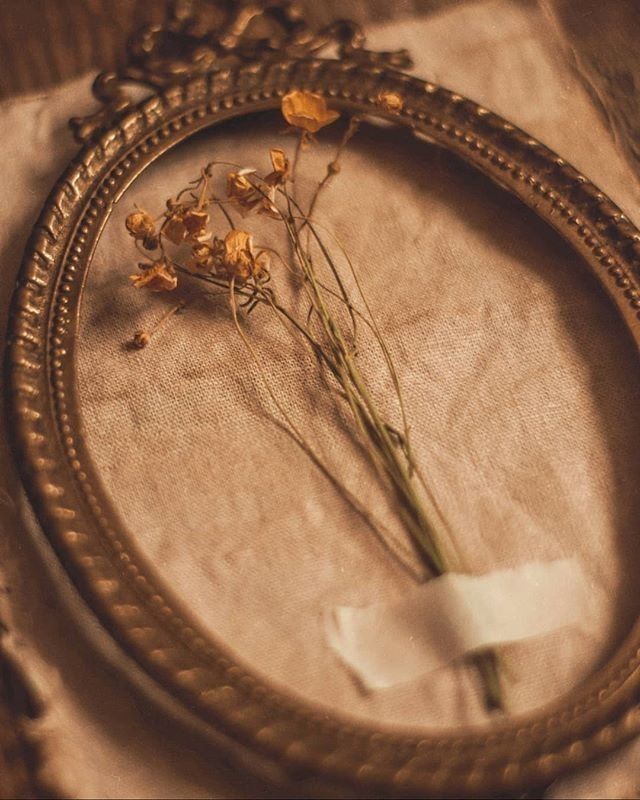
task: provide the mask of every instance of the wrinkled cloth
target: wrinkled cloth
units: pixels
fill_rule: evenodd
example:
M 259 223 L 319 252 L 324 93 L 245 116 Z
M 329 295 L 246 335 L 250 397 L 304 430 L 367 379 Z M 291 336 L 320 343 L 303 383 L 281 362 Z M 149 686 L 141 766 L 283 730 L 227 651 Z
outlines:
M 405 134 L 365 125 L 349 146 L 339 175 L 324 193 L 317 214 L 348 247 L 401 376 L 417 455 L 467 569 L 478 574 L 532 560 L 578 556 L 594 588 L 598 611 L 590 632 L 555 635 L 501 649 L 508 713 L 523 713 L 557 697 L 602 663 L 639 614 L 637 596 L 640 441 L 637 356 L 607 298 L 568 246 L 529 211 L 453 158 Z M 389 524 L 394 560 L 276 423 L 264 387 L 232 327 L 223 303 L 197 301 L 163 327 L 145 351 L 133 352 L 123 346 L 137 328 L 150 326 L 165 311 L 167 299 L 131 290 L 126 279 L 136 259 L 122 221 L 134 203 L 157 210 L 212 157 L 264 167 L 269 145 L 291 145 L 273 114 L 248 127 L 237 122 L 198 138 L 152 166 L 117 206 L 98 247 L 83 301 L 77 365 L 82 422 L 92 456 L 122 518 L 156 571 L 186 603 L 203 627 L 233 648 L 241 660 L 282 688 L 361 719 L 433 726 L 487 724 L 475 675 L 464 667 L 448 668 L 407 686 L 364 695 L 332 654 L 323 637 L 321 614 L 332 605 L 359 605 L 399 596 L 414 584 L 416 564 L 402 555 L 402 531 L 337 421 L 311 361 L 258 308 L 248 327 L 292 413 L 348 483 Z M 0 543 L 5 609 L 15 648 L 48 706 L 40 727 L 50 777 L 72 796 L 247 797 L 270 791 L 184 726 L 168 726 L 164 713 L 121 674 L 130 667 L 91 633 L 23 504 L 3 441 L 3 464 L 8 464 Z M 636 220 L 640 217 L 640 190 L 591 98 L 549 42 L 544 18 L 533 4 L 495 1 L 456 4 L 433 15 L 402 15 L 368 30 L 371 49 L 409 48 L 419 76 L 435 80 L 495 110 L 545 142 L 591 178 Z M 61 128 L 66 118 L 89 107 L 87 78 L 44 96 L 5 104 L 2 120 L 6 190 L 1 198 L 3 263 L 14 275 L 26 236 L 49 186 L 74 150 Z M 637 742 L 598 764 L 549 788 L 549 797 L 636 795 Z M 332 153 L 335 132 L 302 156 L 300 191 L 308 193 Z M 388 381 L 375 347 L 365 347 L 361 355 L 377 394 L 388 397 Z M 5 316 L 12 281 L 2 281 L 2 312 Z M 30 539 L 20 533 L 19 520 L 34 531 Z

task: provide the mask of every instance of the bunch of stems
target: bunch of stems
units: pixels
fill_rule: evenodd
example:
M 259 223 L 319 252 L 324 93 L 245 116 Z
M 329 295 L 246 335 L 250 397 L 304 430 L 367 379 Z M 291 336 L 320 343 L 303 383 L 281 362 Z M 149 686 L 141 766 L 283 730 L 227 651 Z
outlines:
M 305 212 L 294 194 L 295 174 L 303 147 L 302 136 L 296 149 L 292 173 L 274 189 L 265 183 L 265 178 L 252 171 L 248 177 L 256 193 L 269 205 L 270 217 L 283 226 L 291 258 L 285 259 L 277 249 L 266 247 L 262 250 L 278 260 L 306 301 L 306 317 L 302 318 L 280 301 L 270 282 L 271 274 L 264 272 L 245 281 L 209 273 L 194 273 L 176 260 L 169 260 L 176 272 L 215 287 L 217 293 L 227 295 L 233 322 L 288 433 L 387 545 L 384 527 L 326 464 L 289 413 L 272 384 L 268 370 L 243 326 L 242 312 L 251 313 L 258 305 L 270 310 L 281 325 L 305 342 L 329 378 L 336 400 L 348 409 L 356 437 L 382 486 L 392 499 L 394 508 L 429 576 L 440 576 L 451 568 L 441 546 L 443 519 L 413 454 L 405 405 L 397 372 L 354 265 L 337 239 L 313 217 L 320 193 L 339 170 L 339 157 L 356 126 L 352 121 L 339 144 L 336 154 L 316 188 Z M 358 336 L 362 327 L 373 337 L 383 357 L 397 402 L 401 424 L 395 426 L 380 409 L 358 359 Z M 215 166 L 240 167 L 226 162 L 212 162 L 203 169 L 200 177 L 178 196 L 178 200 L 187 190 L 200 207 L 214 206 L 219 208 L 231 230 L 237 229 L 233 217 L 233 203 L 210 192 L 212 171 Z M 496 654 L 491 650 L 470 657 L 481 677 L 486 708 L 501 709 L 503 705 Z M 347 283 L 355 285 L 359 300 L 354 302 L 347 289 Z M 331 238 L 341 256 L 336 259 L 326 240 Z M 158 243 L 163 259 L 169 259 L 160 234 Z M 347 264 L 347 275 L 341 273 L 340 262 Z

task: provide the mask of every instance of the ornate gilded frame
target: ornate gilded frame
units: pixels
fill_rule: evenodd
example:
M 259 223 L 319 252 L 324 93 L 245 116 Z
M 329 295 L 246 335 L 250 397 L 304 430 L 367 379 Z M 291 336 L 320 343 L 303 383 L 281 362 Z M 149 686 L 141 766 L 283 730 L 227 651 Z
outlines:
M 96 115 L 72 123 L 82 148 L 55 186 L 31 235 L 13 299 L 7 351 L 8 409 L 16 456 L 32 503 L 46 533 L 81 594 L 113 636 L 150 676 L 203 720 L 284 765 L 357 786 L 358 791 L 414 795 L 461 796 L 516 792 L 545 784 L 640 732 L 640 622 L 604 667 L 560 701 L 522 719 L 502 721 L 489 730 L 441 733 L 385 727 L 339 717 L 283 694 L 248 672 L 219 644 L 202 632 L 146 563 L 102 489 L 79 426 L 74 365 L 79 306 L 93 252 L 116 200 L 155 159 L 197 132 L 234 117 L 278 107 L 282 95 L 296 88 L 322 93 L 339 111 L 389 120 L 456 154 L 526 204 L 573 245 L 608 293 L 637 345 L 640 341 L 640 233 L 613 202 L 569 164 L 517 127 L 459 94 L 396 70 L 409 64 L 406 53 L 369 53 L 357 26 L 341 21 L 316 34 L 307 29 L 291 2 L 239 3 L 219 27 L 196 32 L 181 3 L 164 28 L 147 28 L 132 44 L 130 64 L 119 73 L 99 76 L 94 91 L 104 105 Z M 250 40 L 245 31 L 258 13 L 276 25 L 268 38 Z M 125 93 L 122 82 L 133 80 L 152 86 L 154 93 L 136 106 Z M 319 48 L 336 42 L 339 59 L 318 58 Z M 391 108 L 381 100 L 391 92 L 401 98 L 401 108 Z M 180 56 L 166 57 L 168 46 Z

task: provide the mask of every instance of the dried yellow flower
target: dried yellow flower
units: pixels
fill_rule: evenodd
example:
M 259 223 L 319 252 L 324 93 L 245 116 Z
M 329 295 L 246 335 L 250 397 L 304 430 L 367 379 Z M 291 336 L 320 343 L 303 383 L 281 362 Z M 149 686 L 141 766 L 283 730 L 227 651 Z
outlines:
M 252 244 L 252 235 L 246 232 L 238 229 L 234 229 L 226 235 L 224 240 L 225 252 L 225 257 L 232 260 L 237 258 L 243 253 L 250 252 Z
M 260 204 L 258 212 L 260 214 L 264 214 L 274 219 L 281 219 L 281 215 L 274 201 L 275 197 L 276 185 L 270 185 L 266 190 L 264 194 L 260 196 Z
M 186 211 L 183 216 L 183 223 L 186 229 L 188 240 L 198 240 L 207 234 L 206 228 L 209 223 L 209 214 L 205 209 L 194 208 Z
M 246 175 L 238 172 L 232 172 L 227 175 L 227 196 L 239 206 L 241 210 L 250 211 L 260 203 L 260 195 Z
M 177 285 L 177 277 L 172 267 L 165 260 L 161 260 L 149 266 L 145 265 L 141 265 L 143 268 L 141 272 L 129 277 L 135 288 L 146 288 L 152 291 L 170 291 L 175 289 Z
M 306 91 L 295 90 L 282 97 L 281 109 L 283 116 L 289 124 L 309 133 L 314 133 L 339 118 L 339 112 L 327 108 L 325 99 L 322 95 Z
M 214 265 L 216 274 L 229 280 L 233 279 L 239 283 L 244 283 L 251 278 L 260 278 L 268 272 L 268 255 L 264 250 L 254 255 L 251 235 L 245 231 L 234 229 L 227 234 L 224 240 L 215 238 L 205 257 L 203 250 L 203 260 Z
M 130 235 L 137 239 L 146 239 L 155 235 L 155 222 L 152 216 L 147 212 L 143 210 L 138 210 L 126 216 L 125 224 Z
M 272 159 L 272 164 L 277 164 L 282 168 L 283 172 L 275 170 L 263 179 L 263 185 L 258 187 L 247 178 L 247 173 L 241 172 L 232 172 L 227 175 L 227 195 L 237 206 L 243 216 L 257 209 L 259 213 L 264 213 L 279 219 L 279 213 L 274 203 L 275 187 L 284 181 L 288 163 L 282 151 L 276 151 L 282 154 L 284 161 Z
M 381 91 L 378 95 L 377 100 L 379 104 L 383 109 L 392 113 L 399 113 L 404 108 L 404 100 L 399 93 L 391 91 L 386 91 Z
M 192 208 L 184 211 L 174 211 L 170 213 L 162 227 L 162 234 L 173 243 L 178 245 L 185 241 L 198 241 L 206 236 L 207 232 L 206 228 L 209 222 L 209 215 L 207 211 L 196 208 Z
M 254 257 L 252 251 L 252 238 L 250 234 L 244 231 L 234 229 L 227 234 L 224 240 L 224 254 L 221 266 L 227 277 L 239 279 L 241 281 L 245 281 L 253 274 L 254 264 Z

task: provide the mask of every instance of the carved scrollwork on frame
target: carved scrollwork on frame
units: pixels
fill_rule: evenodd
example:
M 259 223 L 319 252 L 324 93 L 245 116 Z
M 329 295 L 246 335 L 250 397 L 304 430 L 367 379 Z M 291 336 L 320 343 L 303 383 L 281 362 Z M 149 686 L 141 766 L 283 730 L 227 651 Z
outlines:
M 116 200 L 151 162 L 188 137 L 231 118 L 279 107 L 284 92 L 314 90 L 347 114 L 385 119 L 457 155 L 531 208 L 572 245 L 605 288 L 636 343 L 640 346 L 640 233 L 618 207 L 584 176 L 538 141 L 489 110 L 447 89 L 398 71 L 409 63 L 406 53 L 369 53 L 359 27 L 343 21 L 314 34 L 288 0 L 220 5 L 221 25 L 208 28 L 191 14 L 190 4 L 176 4 L 166 28 L 147 28 L 132 40 L 130 65 L 96 79 L 95 92 L 103 107 L 92 117 L 74 121 L 76 136 L 86 144 L 59 180 L 47 202 L 26 251 L 14 298 L 7 350 L 8 406 L 16 456 L 31 500 L 46 533 L 80 592 L 111 634 L 148 675 L 199 718 L 282 764 L 354 786 L 359 793 L 419 796 L 482 796 L 529 791 L 609 750 L 640 731 L 640 623 L 606 665 L 562 700 L 523 719 L 507 719 L 488 730 L 434 732 L 385 727 L 338 717 L 287 694 L 246 669 L 198 625 L 146 561 L 112 505 L 93 466 L 80 426 L 73 362 L 83 283 L 97 241 Z M 126 81 L 142 82 L 155 91 L 137 105 L 125 93 Z M 330 44 L 338 47 L 339 59 L 318 57 Z M 391 95 L 399 101 L 392 107 L 383 100 Z
M 336 48 L 337 56 L 345 63 L 404 69 L 413 65 L 407 51 L 377 52 L 365 49 L 365 36 L 360 26 L 351 20 L 338 20 L 315 32 L 307 25 L 295 0 L 241 0 L 215 4 L 217 18 L 214 24 L 205 22 L 194 12 L 192 0 L 173 0 L 165 24 L 147 26 L 133 36 L 128 44 L 126 65 L 117 72 L 106 72 L 99 75 L 93 84 L 93 94 L 102 106 L 95 114 L 81 118 L 73 118 L 70 122 L 76 140 L 81 143 L 87 142 L 98 129 L 131 107 L 133 103 L 126 89 L 127 84 L 134 83 L 159 90 L 193 76 L 236 67 L 242 64 L 289 59 L 300 59 L 318 55 L 331 46 Z M 258 22 L 259 32 L 251 34 L 251 26 Z

